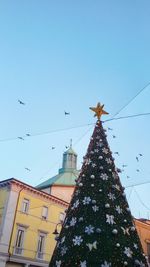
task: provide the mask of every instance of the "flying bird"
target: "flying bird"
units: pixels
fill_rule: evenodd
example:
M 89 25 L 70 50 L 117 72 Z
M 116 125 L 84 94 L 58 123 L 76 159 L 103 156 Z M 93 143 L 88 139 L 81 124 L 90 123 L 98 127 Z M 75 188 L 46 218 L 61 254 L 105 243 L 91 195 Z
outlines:
M 113 134 L 113 138 L 116 138 L 115 134 L 114 136 Z
M 108 130 L 114 130 L 112 128 L 108 127 Z
M 54 147 L 53 145 L 51 148 L 52 150 L 56 148 Z
M 139 172 L 141 170 L 137 169 L 136 171 Z
M 65 116 L 66 115 L 70 115 L 70 112 L 68 112 L 64 111 Z
M 24 105 L 25 105 L 25 103 L 18 99 L 19 104 Z
M 28 132 L 26 135 L 27 136 L 29 136 L 27 137 L 31 136 Z
M 127 178 L 130 178 L 130 176 L 127 176 Z
M 122 173 L 122 170 L 119 168 L 117 168 L 117 171 L 118 173 Z
M 113 153 L 119 156 L 119 152 L 115 152 Z
M 136 159 L 138 163 L 139 161 L 138 157 L 137 156 Z
M 122 166 L 123 168 L 128 166 L 124 164 Z
M 65 147 L 67 150 L 69 146 L 65 146 Z
M 139 156 L 143 156 L 140 152 L 139 155 Z
M 27 168 L 26 166 L 25 168 L 27 171 L 31 171 L 31 169 Z
M 19 138 L 17 139 L 24 140 L 24 138 L 22 137 L 17 137 Z

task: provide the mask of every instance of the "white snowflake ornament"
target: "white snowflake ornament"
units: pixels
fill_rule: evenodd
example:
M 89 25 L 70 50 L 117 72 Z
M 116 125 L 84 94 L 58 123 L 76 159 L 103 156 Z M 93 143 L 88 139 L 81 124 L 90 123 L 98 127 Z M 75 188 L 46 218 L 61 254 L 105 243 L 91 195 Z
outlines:
M 61 265 L 61 260 L 57 261 L 56 262 L 56 267 L 60 267 Z
M 73 240 L 74 245 L 76 246 L 76 245 L 80 246 L 80 245 L 83 241 L 82 237 L 80 236 L 75 236 Z
M 113 201 L 116 199 L 115 195 L 114 194 L 110 192 L 108 195 L 108 198 Z
M 95 205 L 96 206 L 92 206 L 93 211 L 96 212 L 99 210 L 99 207 Z
M 82 200 L 83 204 L 83 205 L 87 205 L 91 202 L 91 198 L 89 197 L 84 197 L 83 202 Z
M 103 264 L 101 264 L 101 267 L 111 267 L 111 263 L 109 263 L 106 261 L 105 260 Z
M 103 181 L 108 180 L 108 175 L 106 173 L 102 173 L 100 176 L 100 177 Z
M 77 221 L 76 217 L 72 217 L 71 221 L 70 222 L 70 226 L 75 226 L 75 225 Z
M 85 233 L 87 233 L 89 235 L 93 233 L 94 233 L 94 227 L 91 225 L 87 226 L 85 228 Z
M 132 251 L 129 247 L 125 247 L 124 252 L 124 253 L 127 257 L 132 258 L 133 251 L 132 253 Z
M 82 262 L 80 262 L 80 267 L 86 267 L 87 265 L 86 264 L 86 260 Z

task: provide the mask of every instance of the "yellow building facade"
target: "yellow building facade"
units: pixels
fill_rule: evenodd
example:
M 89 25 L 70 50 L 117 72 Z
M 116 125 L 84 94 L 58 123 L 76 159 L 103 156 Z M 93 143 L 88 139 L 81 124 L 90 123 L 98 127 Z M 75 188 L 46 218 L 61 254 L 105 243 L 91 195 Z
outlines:
M 53 233 L 56 226 L 65 215 L 65 211 L 68 207 L 68 203 L 58 198 L 38 190 L 33 187 L 12 178 L 4 181 L 0 182 L 0 267 L 35 267 L 39 266 L 43 267 L 47 267 L 56 244 Z

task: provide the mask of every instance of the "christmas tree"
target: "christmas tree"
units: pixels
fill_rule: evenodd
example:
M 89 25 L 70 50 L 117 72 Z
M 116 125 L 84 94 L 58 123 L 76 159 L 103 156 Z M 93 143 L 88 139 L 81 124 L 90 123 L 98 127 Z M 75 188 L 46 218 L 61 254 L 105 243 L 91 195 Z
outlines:
M 97 107 L 90 108 L 95 112 L 95 114 L 98 118 L 84 161 L 80 174 L 78 178 L 75 190 L 67 212 L 57 244 L 49 266 L 54 267 L 122 267 L 126 266 L 131 267 L 137 266 L 146 267 L 148 266 L 145 258 L 143 254 L 139 238 L 137 234 L 131 213 L 127 202 L 125 193 L 120 181 L 106 137 L 105 131 L 100 120 L 101 114 L 109 114 L 103 110 L 104 105 L 101 106 L 99 102 Z

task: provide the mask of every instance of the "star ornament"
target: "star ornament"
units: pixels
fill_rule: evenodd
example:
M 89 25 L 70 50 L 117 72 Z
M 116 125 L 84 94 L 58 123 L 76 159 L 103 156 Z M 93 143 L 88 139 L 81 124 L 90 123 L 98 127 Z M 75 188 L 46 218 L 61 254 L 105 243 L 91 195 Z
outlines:
M 97 117 L 99 121 L 102 115 L 106 115 L 110 113 L 108 113 L 104 110 L 103 109 L 104 105 L 101 105 L 99 102 L 96 107 L 90 107 L 90 108 L 94 113 L 95 111 L 94 117 L 98 116 Z

